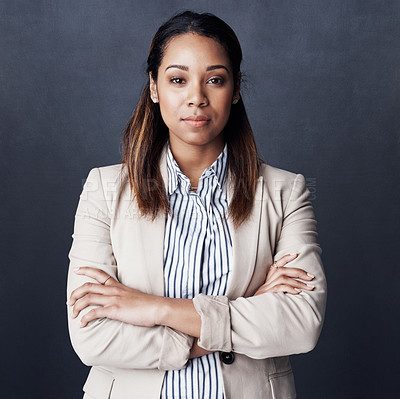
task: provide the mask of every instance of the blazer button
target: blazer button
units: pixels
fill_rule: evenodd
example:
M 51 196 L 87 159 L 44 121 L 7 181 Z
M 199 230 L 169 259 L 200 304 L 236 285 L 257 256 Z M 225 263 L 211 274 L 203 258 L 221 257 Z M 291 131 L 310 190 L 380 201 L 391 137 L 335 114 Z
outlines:
M 221 352 L 220 354 L 220 358 L 223 363 L 226 364 L 232 364 L 234 361 L 235 357 L 233 352 Z

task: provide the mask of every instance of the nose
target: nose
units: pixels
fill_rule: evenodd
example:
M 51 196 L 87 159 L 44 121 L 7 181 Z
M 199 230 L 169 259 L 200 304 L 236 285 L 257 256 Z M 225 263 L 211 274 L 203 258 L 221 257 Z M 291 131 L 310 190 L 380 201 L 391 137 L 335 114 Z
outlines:
M 188 87 L 187 104 L 190 106 L 204 107 L 204 106 L 208 105 L 208 100 L 207 96 L 203 87 L 200 83 L 193 83 Z

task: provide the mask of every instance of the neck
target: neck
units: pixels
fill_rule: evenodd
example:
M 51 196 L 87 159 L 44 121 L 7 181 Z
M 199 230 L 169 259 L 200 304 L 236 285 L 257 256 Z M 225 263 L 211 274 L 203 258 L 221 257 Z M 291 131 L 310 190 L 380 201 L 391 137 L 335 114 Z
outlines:
M 197 187 L 199 179 L 206 168 L 212 165 L 218 157 L 222 151 L 225 143 L 222 139 L 220 142 L 209 146 L 199 146 L 189 145 L 185 143 L 177 143 L 174 141 L 170 141 L 170 149 L 180 169 L 190 180 L 192 186 Z

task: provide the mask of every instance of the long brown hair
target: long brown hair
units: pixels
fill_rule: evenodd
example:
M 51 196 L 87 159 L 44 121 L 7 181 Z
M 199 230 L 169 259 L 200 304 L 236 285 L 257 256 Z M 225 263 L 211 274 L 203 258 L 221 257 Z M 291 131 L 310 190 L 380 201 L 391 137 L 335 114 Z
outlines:
M 143 91 L 137 106 L 125 129 L 123 139 L 123 163 L 127 169 L 131 192 L 135 196 L 139 209 L 143 215 L 148 215 L 154 219 L 160 212 L 169 212 L 169 204 L 159 165 L 160 158 L 163 148 L 168 141 L 169 131 L 162 119 L 159 106 L 151 101 L 149 80 Z M 252 209 L 259 172 L 259 160 L 252 130 L 246 112 L 242 98 L 232 107 L 230 116 L 223 132 L 228 149 L 228 170 L 231 174 L 234 184 L 233 195 L 229 207 L 229 215 L 236 227 L 245 221 Z M 240 84 L 241 75 L 240 70 L 242 55 L 240 44 L 234 32 L 224 21 L 212 14 L 206 13 L 200 14 L 189 11 L 185 11 L 176 15 L 163 24 L 158 30 L 153 39 L 147 61 L 147 74 L 151 72 L 153 79 L 157 82 L 158 70 L 161 63 L 166 46 L 173 37 L 190 32 L 212 38 L 220 43 L 226 51 L 230 60 L 232 68 L 235 88 Z

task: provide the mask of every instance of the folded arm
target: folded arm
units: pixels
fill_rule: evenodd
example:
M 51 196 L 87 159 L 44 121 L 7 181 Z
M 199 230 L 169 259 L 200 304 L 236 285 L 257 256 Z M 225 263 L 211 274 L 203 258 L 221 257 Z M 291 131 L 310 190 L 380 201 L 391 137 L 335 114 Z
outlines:
M 311 281 L 315 288 L 311 290 L 304 290 L 297 295 L 268 292 L 248 298 L 241 297 L 231 301 L 225 296 L 212 297 L 201 294 L 195 297 L 193 301 L 196 309 L 201 316 L 201 330 L 198 345 L 207 350 L 233 351 L 254 358 L 266 358 L 307 352 L 315 348 L 322 326 L 326 301 L 326 283 L 321 260 L 321 250 L 317 242 L 316 222 L 311 204 L 308 199 L 308 193 L 303 175 L 297 175 L 291 194 L 285 207 L 281 233 L 276 246 L 274 260 L 279 259 L 283 254 L 298 252 L 298 257 L 291 262 L 291 267 L 300 267 L 316 277 Z
M 80 318 L 73 318 L 69 316 L 68 320 L 71 342 L 77 354 L 86 365 L 96 365 L 145 369 L 149 368 L 170 369 L 179 369 L 184 367 L 189 358 L 194 339 L 190 336 L 165 326 L 144 327 L 128 324 L 121 321 L 102 318 L 94 320 L 84 328 L 80 327 Z M 104 194 L 99 169 L 93 169 L 90 173 L 80 198 L 75 218 L 73 241 L 69 256 L 70 260 L 67 289 L 68 300 L 73 290 L 88 282 L 94 283 L 93 279 L 87 276 L 77 274 L 73 270 L 78 267 L 87 266 L 103 270 L 117 281 L 117 265 L 113 253 L 110 235 L 110 214 Z M 81 311 L 82 317 L 98 306 L 89 306 Z M 68 307 L 69 314 L 73 308 Z
M 70 321 L 71 338 L 77 352 L 85 363 L 106 362 L 117 367 L 159 368 L 164 369 L 182 368 L 188 359 L 216 351 L 234 351 L 255 358 L 273 357 L 309 351 L 315 346 L 322 326 L 326 296 L 326 284 L 320 257 L 321 250 L 316 242 L 316 223 L 303 176 L 298 175 L 285 208 L 281 234 L 276 246 L 275 261 L 288 253 L 298 252 L 296 259 L 291 258 L 291 266 L 297 263 L 311 274 L 307 277 L 305 272 L 297 268 L 289 268 L 283 273 L 272 271 L 275 275 L 262 286 L 253 297 L 230 300 L 225 296 L 215 296 L 197 295 L 193 300 L 158 297 L 146 294 L 118 283 L 109 234 L 109 221 L 97 218 L 82 222 L 79 203 L 75 231 L 85 230 L 87 237 L 74 235 L 74 242 L 71 252 L 71 266 L 76 265 L 94 266 L 103 270 L 100 274 L 89 268 L 78 274 L 86 278 L 76 283 L 70 283 L 69 297 L 74 288 L 74 317 Z M 88 242 L 92 242 L 92 257 L 100 241 L 103 253 L 98 262 L 88 264 L 84 259 L 74 259 L 75 246 L 83 245 L 82 252 L 87 250 Z M 90 292 L 78 287 L 86 281 L 104 282 L 111 275 L 107 283 L 110 287 L 95 286 Z M 294 278 L 313 279 L 313 287 L 300 290 L 306 286 Z M 77 313 L 83 316 L 84 328 L 78 327 Z M 105 258 L 110 263 L 98 267 Z M 79 304 L 76 300 L 84 297 L 86 301 Z M 70 271 L 70 279 L 79 278 Z M 92 304 L 102 306 L 95 310 Z M 121 360 L 120 349 L 124 348 Z M 85 362 L 86 354 L 91 357 Z M 102 208 L 97 204 L 94 209 Z

